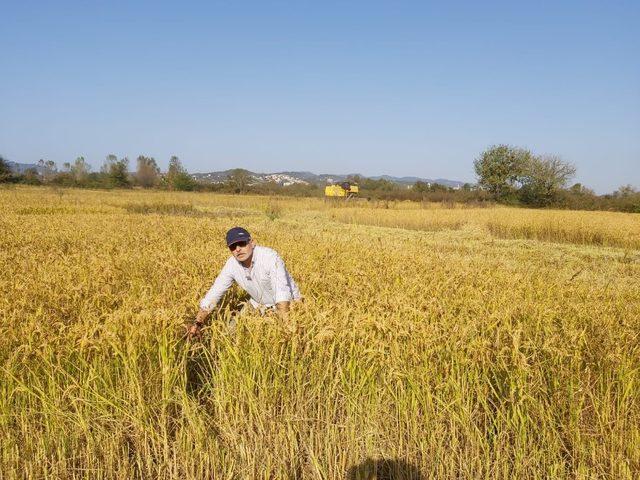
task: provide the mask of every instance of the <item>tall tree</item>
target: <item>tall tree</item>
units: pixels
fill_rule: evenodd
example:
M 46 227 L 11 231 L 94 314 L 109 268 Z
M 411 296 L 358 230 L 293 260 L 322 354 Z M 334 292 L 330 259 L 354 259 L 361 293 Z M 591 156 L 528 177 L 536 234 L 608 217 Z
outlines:
M 118 159 L 116 155 L 112 154 L 108 154 L 106 157 L 104 162 L 101 167 L 101 173 L 107 174 L 108 175 L 111 169 L 112 165 L 118 162 Z
M 38 162 L 38 166 L 43 178 L 43 181 L 46 183 L 50 182 L 55 176 L 57 172 L 57 167 L 55 162 L 51 160 L 40 159 Z
M 569 192 L 575 195 L 595 195 L 595 192 L 593 190 L 586 187 L 582 184 L 580 183 L 576 183 L 569 188 Z
M 400 190 L 400 186 L 394 182 L 387 179 L 381 178 L 379 179 L 363 178 L 359 184 L 361 189 L 365 190 L 374 191 L 387 191 L 385 192 Z
M 89 174 L 90 170 L 90 165 L 86 163 L 84 156 L 80 156 L 75 159 L 74 163 L 70 166 L 70 171 L 73 176 L 76 183 L 81 184 L 85 182 Z
M 478 184 L 484 189 L 490 192 L 496 199 L 503 200 L 514 197 L 522 183 L 525 174 L 532 158 L 531 152 L 525 149 L 502 144 L 492 146 L 483 152 L 474 162 L 475 171 L 478 178 Z
M 109 165 L 108 179 L 110 184 L 115 187 L 126 187 L 130 186 L 128 175 L 129 160 L 126 156 L 114 162 Z
M 571 164 L 562 160 L 561 158 L 555 155 L 545 155 L 543 156 L 533 156 L 529 161 L 522 179 L 522 186 L 519 196 L 524 203 L 536 206 L 547 206 L 553 203 L 561 189 L 565 188 L 568 182 L 576 174 L 576 168 Z
M 426 193 L 431 191 L 431 184 L 426 182 L 420 181 L 416 181 L 412 187 L 412 191 L 419 193 Z
M 9 166 L 8 162 L 4 157 L 0 156 L 0 182 L 4 182 L 9 180 L 12 176 L 12 172 Z
M 232 170 L 227 177 L 226 182 L 227 186 L 232 189 L 236 193 L 246 193 L 249 189 L 251 177 L 249 171 L 244 169 L 238 168 Z
M 22 181 L 27 184 L 32 185 L 42 185 L 42 179 L 41 175 L 36 168 L 28 168 L 22 175 Z
M 160 171 L 154 158 L 141 155 L 137 159 L 137 168 L 135 177 L 138 184 L 145 188 L 153 187 L 157 182 Z
M 638 190 L 630 184 L 625 185 L 621 186 L 612 194 L 617 197 L 628 197 L 634 195 L 638 193 Z
M 189 191 L 194 190 L 196 185 L 194 180 L 188 173 L 181 163 L 180 159 L 175 155 L 170 158 L 166 179 L 168 186 L 171 190 L 178 190 Z
M 130 186 L 128 171 L 129 159 L 126 157 L 119 159 L 113 154 L 106 155 L 106 157 L 101 169 L 105 183 L 109 186 L 114 187 L 126 187 Z

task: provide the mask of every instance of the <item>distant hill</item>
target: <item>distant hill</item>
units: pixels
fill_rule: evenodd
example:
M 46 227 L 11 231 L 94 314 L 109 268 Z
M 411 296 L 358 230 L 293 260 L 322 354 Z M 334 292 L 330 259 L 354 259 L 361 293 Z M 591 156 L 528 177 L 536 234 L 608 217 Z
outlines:
M 375 180 L 384 179 L 405 186 L 411 185 L 418 181 L 433 184 L 438 184 L 459 189 L 465 182 L 440 178 L 432 179 L 411 176 L 407 177 L 396 177 L 387 175 L 367 177 L 358 173 L 340 174 L 317 174 L 306 171 L 289 171 L 270 173 L 249 172 L 252 184 L 272 182 L 282 186 L 286 186 L 298 184 L 305 185 L 313 184 L 320 185 L 345 181 L 347 178 L 357 176 Z M 190 175 L 197 181 L 212 183 L 224 183 L 232 170 L 224 170 L 205 173 L 194 173 Z M 22 174 L 30 169 L 34 169 L 41 175 L 43 168 L 36 164 L 27 164 L 8 161 L 9 168 L 17 174 Z
M 432 179 L 417 177 L 396 177 L 387 175 L 367 177 L 363 175 L 353 173 L 349 174 L 316 174 L 306 171 L 288 171 L 272 173 L 258 173 L 248 171 L 253 184 L 265 183 L 271 181 L 284 186 L 299 184 L 307 185 L 311 184 L 324 185 L 328 183 L 340 182 L 357 175 L 363 178 L 368 178 L 376 180 L 383 179 L 402 185 L 411 185 L 418 181 L 434 184 L 439 184 L 455 188 L 459 188 L 465 183 L 460 181 L 445 179 Z M 197 181 L 215 183 L 223 183 L 233 170 L 225 170 L 206 173 L 195 173 L 190 175 Z

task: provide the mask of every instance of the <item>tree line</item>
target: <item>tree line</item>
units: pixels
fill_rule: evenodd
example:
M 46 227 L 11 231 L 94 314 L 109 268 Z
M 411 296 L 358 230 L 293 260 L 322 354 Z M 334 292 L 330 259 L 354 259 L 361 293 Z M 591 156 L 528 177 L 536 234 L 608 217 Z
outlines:
M 353 175 L 346 180 L 359 184 L 361 198 L 381 200 L 406 200 L 430 202 L 477 204 L 496 203 L 534 207 L 599 210 L 614 210 L 640 213 L 640 192 L 630 185 L 623 186 L 611 194 L 599 195 L 579 183 L 570 184 L 576 173 L 575 166 L 554 155 L 537 155 L 525 148 L 501 144 L 489 147 L 473 161 L 478 184 L 465 184 L 458 188 L 418 181 L 411 185 L 401 185 L 386 179 L 373 179 Z M 109 154 L 105 159 L 98 172 L 94 172 L 82 156 L 59 167 L 52 161 L 40 160 L 36 168 L 17 174 L 12 172 L 6 160 L 0 156 L 0 182 L 22 183 L 36 185 L 46 184 L 68 187 L 101 188 L 152 188 L 182 191 L 208 191 L 241 194 L 308 196 L 323 196 L 324 186 L 313 184 L 280 185 L 274 182 L 254 183 L 248 170 L 238 168 L 231 171 L 223 183 L 197 182 L 186 170 L 177 156 L 171 156 L 166 173 L 162 172 L 154 158 L 143 155 L 137 157 L 133 172 L 128 158 Z
M 130 160 L 126 157 L 120 158 L 110 153 L 105 159 L 98 172 L 93 172 L 90 164 L 81 156 L 76 158 L 74 162 L 65 162 L 60 169 L 54 161 L 41 159 L 36 167 L 28 169 L 20 174 L 12 172 L 7 161 L 0 156 L 0 182 L 22 183 L 33 185 L 51 185 L 68 187 L 91 188 L 130 188 L 135 186 L 145 188 L 161 188 L 173 190 L 196 190 L 197 184 L 181 163 L 180 159 L 176 155 L 170 158 L 167 171 L 163 173 L 154 158 L 142 155 L 137 157 L 135 170 L 130 172 Z
M 623 186 L 611 194 L 596 195 L 594 191 L 578 183 L 570 184 L 576 173 L 576 167 L 555 155 L 537 155 L 527 149 L 503 144 L 492 146 L 482 152 L 474 162 L 474 166 L 479 188 L 488 193 L 493 200 L 500 203 L 536 207 L 546 207 L 597 210 L 615 210 L 640 213 L 640 192 L 630 185 Z

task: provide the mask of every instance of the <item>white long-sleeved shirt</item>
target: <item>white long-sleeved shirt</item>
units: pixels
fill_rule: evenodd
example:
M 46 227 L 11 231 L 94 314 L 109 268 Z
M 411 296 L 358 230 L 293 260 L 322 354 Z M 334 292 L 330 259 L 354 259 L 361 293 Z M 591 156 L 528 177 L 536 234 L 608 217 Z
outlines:
M 284 262 L 277 252 L 269 248 L 257 245 L 253 250 L 252 263 L 250 267 L 245 267 L 232 256 L 227 261 L 211 287 L 200 302 L 200 308 L 209 311 L 213 309 L 234 281 L 250 295 L 250 303 L 256 308 L 275 306 L 276 303 L 301 299 L 298 287 L 286 269 Z

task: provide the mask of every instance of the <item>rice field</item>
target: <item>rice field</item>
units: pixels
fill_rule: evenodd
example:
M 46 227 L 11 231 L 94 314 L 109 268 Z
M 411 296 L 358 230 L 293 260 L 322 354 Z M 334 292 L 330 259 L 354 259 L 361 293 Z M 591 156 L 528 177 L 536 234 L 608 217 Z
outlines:
M 392 202 L 346 204 L 311 198 L 296 199 L 141 191 L 92 191 L 17 187 L 0 189 L 0 478 L 277 479 L 527 479 L 531 478 L 632 479 L 640 477 L 640 215 L 602 212 L 541 211 L 500 207 L 471 208 Z M 226 327 L 244 293 L 230 290 L 200 342 L 184 342 L 182 329 L 228 256 L 223 239 L 227 228 L 244 225 L 259 243 L 278 250 L 305 297 L 286 321 L 252 314 L 241 317 L 235 332 Z

